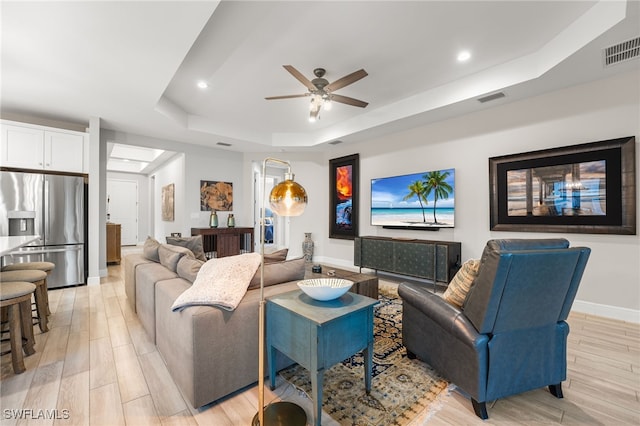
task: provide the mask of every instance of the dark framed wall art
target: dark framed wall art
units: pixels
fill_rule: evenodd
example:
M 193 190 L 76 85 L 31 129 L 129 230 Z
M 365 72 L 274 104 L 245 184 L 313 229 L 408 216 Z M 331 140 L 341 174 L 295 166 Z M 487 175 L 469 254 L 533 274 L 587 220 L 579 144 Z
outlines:
M 329 234 L 329 238 L 348 239 L 354 239 L 358 234 L 358 218 L 359 210 L 358 206 L 359 186 L 359 154 L 352 155 L 329 160 L 329 185 L 330 191 Z
M 200 207 L 201 211 L 233 211 L 233 183 L 229 182 L 200 180 Z
M 489 158 L 490 196 L 490 230 L 503 231 L 579 233 L 636 235 L 635 136 L 505 156 Z

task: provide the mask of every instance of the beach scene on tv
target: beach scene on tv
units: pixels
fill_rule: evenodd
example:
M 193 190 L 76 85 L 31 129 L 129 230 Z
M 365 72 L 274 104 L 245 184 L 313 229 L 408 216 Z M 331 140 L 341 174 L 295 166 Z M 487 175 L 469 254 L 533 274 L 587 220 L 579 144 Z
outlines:
M 454 169 L 441 170 L 374 179 L 371 180 L 371 224 L 385 226 L 432 227 L 454 227 L 455 196 Z

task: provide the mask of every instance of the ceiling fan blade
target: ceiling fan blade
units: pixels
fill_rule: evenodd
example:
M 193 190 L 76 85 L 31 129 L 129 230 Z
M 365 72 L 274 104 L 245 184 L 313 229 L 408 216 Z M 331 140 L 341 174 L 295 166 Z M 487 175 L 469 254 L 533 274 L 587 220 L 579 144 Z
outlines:
M 367 76 L 368 74 L 364 69 L 360 69 L 331 83 L 325 87 L 326 91 L 332 92 L 346 86 L 351 84 Z
M 335 94 L 331 94 L 331 100 L 337 102 L 363 108 L 367 106 L 369 104 L 368 103 L 360 100 L 349 97 L 344 96 Z
M 318 89 L 312 84 L 312 82 L 308 79 L 294 67 L 290 65 L 283 65 L 284 68 L 290 73 L 299 81 L 304 85 L 305 85 L 309 90 L 314 91 Z
M 310 95 L 311 94 L 307 93 L 305 94 L 291 95 L 275 96 L 269 97 L 265 97 L 266 100 L 270 100 L 285 99 L 293 98 L 306 97 Z

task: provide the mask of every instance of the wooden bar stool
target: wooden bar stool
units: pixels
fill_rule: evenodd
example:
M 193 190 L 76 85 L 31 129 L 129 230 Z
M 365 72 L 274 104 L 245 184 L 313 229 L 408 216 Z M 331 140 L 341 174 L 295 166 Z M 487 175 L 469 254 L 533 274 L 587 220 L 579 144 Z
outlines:
M 4 266 L 1 271 L 28 270 L 38 270 L 46 272 L 48 277 L 50 276 L 56 265 L 51 262 L 41 261 L 43 262 L 30 262 L 18 263 Z M 49 309 L 48 296 L 48 292 L 45 292 L 46 302 L 47 308 L 47 312 L 50 316 L 51 313 Z
M 34 318 L 39 326 L 40 330 L 44 333 L 48 331 L 48 299 L 46 283 L 47 273 L 39 270 L 15 270 L 13 271 L 8 271 L 0 272 L 0 282 L 10 282 L 14 281 L 29 282 L 37 286 L 34 295 L 37 315 Z
M 23 340 L 25 340 L 24 349 L 27 355 L 33 354 L 35 351 L 33 347 L 34 342 L 33 335 L 33 327 L 30 316 L 30 303 L 32 294 L 36 291 L 36 286 L 28 282 L 10 282 L 2 281 L 0 284 L 0 308 L 6 308 L 8 317 L 12 363 L 13 369 L 15 374 L 23 373 L 26 369 L 24 365 L 23 356 Z

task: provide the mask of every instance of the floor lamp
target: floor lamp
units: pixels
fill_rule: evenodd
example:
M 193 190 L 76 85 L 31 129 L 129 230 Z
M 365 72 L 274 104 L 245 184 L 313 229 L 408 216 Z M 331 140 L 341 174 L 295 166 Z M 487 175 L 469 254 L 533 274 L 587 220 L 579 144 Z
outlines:
M 295 404 L 288 402 L 277 402 L 264 407 L 264 363 L 265 341 L 265 309 L 264 288 L 264 253 L 266 181 L 266 166 L 270 162 L 288 166 L 284 181 L 277 184 L 271 191 L 269 197 L 269 204 L 274 213 L 281 216 L 298 216 L 303 213 L 307 203 L 307 195 L 305 189 L 294 181 L 294 177 L 291 171 L 291 167 L 289 162 L 273 158 L 267 158 L 263 161 L 262 172 L 262 200 L 260 210 L 260 224 L 261 228 L 260 239 L 261 250 L 260 283 L 259 322 L 259 400 L 258 413 L 253 417 L 252 425 L 268 426 L 277 425 L 306 425 L 306 413 L 302 408 Z

